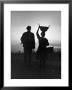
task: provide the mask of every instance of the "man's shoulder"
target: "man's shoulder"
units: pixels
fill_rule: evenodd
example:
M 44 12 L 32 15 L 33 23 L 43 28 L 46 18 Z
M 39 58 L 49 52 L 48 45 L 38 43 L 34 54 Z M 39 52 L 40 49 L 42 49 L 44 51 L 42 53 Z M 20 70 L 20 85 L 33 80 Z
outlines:
M 33 36 L 35 35 L 31 32 L 24 32 L 23 35 L 24 36 L 28 35 L 30 33 L 31 36 Z
M 26 35 L 27 33 L 28 32 L 24 32 L 23 35 Z
M 33 35 L 34 37 L 34 33 L 30 32 L 32 36 Z

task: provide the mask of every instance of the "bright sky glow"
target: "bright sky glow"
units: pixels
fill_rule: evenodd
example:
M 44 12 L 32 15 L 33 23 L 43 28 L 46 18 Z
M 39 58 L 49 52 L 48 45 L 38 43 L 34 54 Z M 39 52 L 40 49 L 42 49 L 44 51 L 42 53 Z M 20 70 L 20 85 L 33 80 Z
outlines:
M 45 37 L 49 40 L 50 45 L 54 46 L 55 47 L 61 47 L 61 11 L 11 11 L 11 43 L 12 51 L 14 52 L 23 51 L 23 48 L 21 44 L 19 43 L 21 42 L 20 39 L 22 35 L 26 30 L 26 27 L 29 25 L 31 25 L 31 30 L 35 35 L 36 48 L 34 49 L 36 50 L 38 46 L 38 40 L 36 36 L 36 32 L 38 28 L 38 24 L 46 26 L 51 25 L 49 29 L 46 33 Z M 40 29 L 39 32 L 40 34 Z

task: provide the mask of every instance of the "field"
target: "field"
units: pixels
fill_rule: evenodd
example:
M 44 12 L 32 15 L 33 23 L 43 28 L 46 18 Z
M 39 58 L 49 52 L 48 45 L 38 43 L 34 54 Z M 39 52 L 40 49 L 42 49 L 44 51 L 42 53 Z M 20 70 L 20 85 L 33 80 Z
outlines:
M 44 67 L 40 67 L 40 62 L 35 53 L 32 54 L 32 63 L 30 64 L 25 64 L 24 61 L 24 56 L 23 55 L 25 54 L 21 53 L 11 53 L 11 78 L 14 79 L 61 79 L 61 53 L 59 50 L 58 52 L 54 52 L 48 55 L 47 58 L 45 66 L 45 69 Z

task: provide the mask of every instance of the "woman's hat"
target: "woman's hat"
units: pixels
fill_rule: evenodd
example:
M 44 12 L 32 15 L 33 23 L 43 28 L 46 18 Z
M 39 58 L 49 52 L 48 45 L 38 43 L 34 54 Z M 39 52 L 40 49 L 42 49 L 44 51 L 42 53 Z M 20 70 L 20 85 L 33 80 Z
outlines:
M 49 29 L 50 25 L 48 27 L 46 26 L 41 26 L 39 25 L 40 30 L 43 32 L 45 32 Z

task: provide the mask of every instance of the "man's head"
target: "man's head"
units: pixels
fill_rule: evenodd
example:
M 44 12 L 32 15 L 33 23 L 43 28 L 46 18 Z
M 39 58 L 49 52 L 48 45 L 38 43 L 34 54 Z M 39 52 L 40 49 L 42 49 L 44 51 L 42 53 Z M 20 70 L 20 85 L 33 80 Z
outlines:
M 44 39 L 45 33 L 46 32 L 43 32 L 42 31 L 41 35 Z
M 27 26 L 26 28 L 28 32 L 29 31 L 31 30 L 31 26 Z

